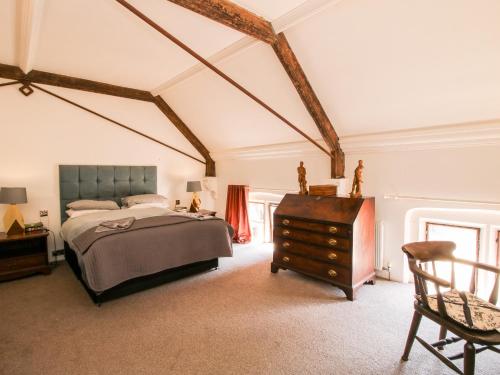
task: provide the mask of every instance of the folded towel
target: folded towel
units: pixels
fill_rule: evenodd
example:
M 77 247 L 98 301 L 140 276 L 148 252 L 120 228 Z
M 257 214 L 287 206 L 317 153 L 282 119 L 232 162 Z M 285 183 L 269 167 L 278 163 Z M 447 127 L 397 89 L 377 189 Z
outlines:
M 99 224 L 99 226 L 95 229 L 95 233 L 99 233 L 114 230 L 123 230 L 127 229 L 131 227 L 135 221 L 135 217 L 127 217 L 129 218 L 117 219 L 118 220 L 105 221 Z

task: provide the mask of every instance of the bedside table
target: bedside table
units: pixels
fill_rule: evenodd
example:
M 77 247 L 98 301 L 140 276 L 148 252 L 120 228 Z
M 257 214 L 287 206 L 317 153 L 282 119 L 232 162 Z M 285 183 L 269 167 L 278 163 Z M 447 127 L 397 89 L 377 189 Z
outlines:
M 29 275 L 35 273 L 39 273 L 50 274 L 51 270 L 48 263 L 47 240 L 49 233 L 48 231 L 33 231 L 35 232 L 12 235 L 8 235 L 5 233 L 0 233 L 0 281 L 13 279 Z

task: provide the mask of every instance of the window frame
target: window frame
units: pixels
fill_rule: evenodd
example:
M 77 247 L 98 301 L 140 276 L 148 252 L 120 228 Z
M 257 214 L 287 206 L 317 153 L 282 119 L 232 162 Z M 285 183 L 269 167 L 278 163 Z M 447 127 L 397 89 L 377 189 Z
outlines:
M 262 221 L 258 221 L 259 225 L 261 223 L 263 233 L 262 234 L 265 244 L 266 218 L 266 204 L 264 201 L 256 200 L 249 200 L 248 203 L 250 207 L 250 204 L 258 204 L 263 206 L 263 219 Z M 252 234 L 252 242 L 254 238 L 254 234 L 252 231 L 252 224 L 251 226 L 252 221 L 250 219 L 250 214 L 249 217 L 249 221 L 250 227 Z M 258 222 L 256 221 L 255 221 L 253 222 Z
M 433 225 L 438 226 L 442 226 L 456 228 L 460 228 L 470 230 L 476 230 L 476 246 L 475 257 L 474 261 L 478 263 L 480 258 L 481 232 L 481 228 L 479 227 L 462 225 L 446 223 L 442 223 L 429 221 L 425 221 L 425 240 L 429 242 L 429 226 Z M 476 290 L 478 283 L 478 274 L 477 269 L 473 269 L 473 279 L 471 277 L 470 290 Z M 497 252 L 497 262 L 498 260 L 498 250 Z
M 268 202 L 267 207 L 268 205 L 269 228 L 270 238 L 270 242 L 274 242 L 273 234 L 274 224 L 274 218 L 270 208 L 275 207 L 276 209 L 279 205 L 279 203 Z
M 476 254 L 475 261 L 477 262 L 479 261 L 480 251 L 481 232 L 481 228 L 479 227 L 470 226 L 454 224 L 435 222 L 429 221 L 425 221 L 425 241 L 429 241 L 429 225 L 443 226 L 457 228 L 467 229 L 476 231 L 476 251 L 475 256 Z M 498 258 L 498 252 L 497 254 L 497 260 Z

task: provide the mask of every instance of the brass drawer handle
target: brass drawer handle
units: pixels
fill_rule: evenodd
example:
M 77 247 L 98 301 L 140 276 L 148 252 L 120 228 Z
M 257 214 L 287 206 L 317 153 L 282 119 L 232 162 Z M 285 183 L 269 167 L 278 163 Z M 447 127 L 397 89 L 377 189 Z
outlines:
M 337 240 L 332 238 L 333 239 L 329 239 L 328 244 L 332 246 L 335 246 L 337 244 Z
M 284 219 L 282 222 L 283 225 L 289 225 L 290 221 L 288 219 Z
M 283 256 L 282 260 L 285 262 L 289 262 L 290 260 L 290 258 L 285 256 L 284 258 Z
M 331 277 L 335 277 L 337 276 L 337 272 L 335 270 L 331 269 L 328 271 L 328 275 Z
M 290 233 L 290 231 L 288 230 L 283 230 L 282 234 L 285 236 L 288 236 Z
M 337 254 L 333 252 L 330 252 L 328 255 L 328 259 L 333 260 L 337 259 Z
M 288 242 L 283 242 L 283 247 L 286 248 L 290 247 L 291 244 Z
M 338 232 L 338 228 L 334 226 L 330 226 L 332 227 L 329 227 L 329 232 L 332 233 L 336 233 Z

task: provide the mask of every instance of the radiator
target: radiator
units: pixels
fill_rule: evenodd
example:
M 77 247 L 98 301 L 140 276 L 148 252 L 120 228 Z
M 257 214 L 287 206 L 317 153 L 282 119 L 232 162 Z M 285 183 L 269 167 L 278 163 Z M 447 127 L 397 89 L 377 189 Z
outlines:
M 375 269 L 378 270 L 382 270 L 383 268 L 384 243 L 384 223 L 381 221 L 377 221 L 375 225 Z

